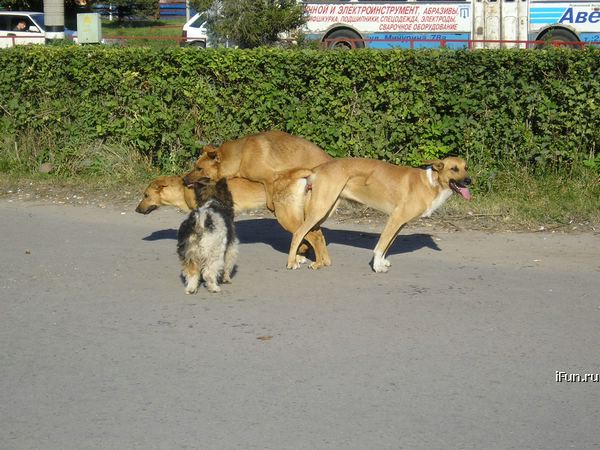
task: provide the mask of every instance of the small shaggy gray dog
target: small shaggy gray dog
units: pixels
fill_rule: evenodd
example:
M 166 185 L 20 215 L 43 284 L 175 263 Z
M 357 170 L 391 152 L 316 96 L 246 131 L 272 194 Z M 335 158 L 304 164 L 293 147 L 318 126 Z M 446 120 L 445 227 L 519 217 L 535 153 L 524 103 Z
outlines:
M 205 282 L 207 289 L 211 292 L 215 293 L 220 291 L 219 280 L 223 283 L 230 283 L 232 274 L 238 254 L 238 240 L 235 232 L 233 200 L 224 177 L 215 183 L 206 178 L 202 178 L 193 183 L 198 205 L 182 223 L 178 231 L 178 238 L 177 251 L 182 264 L 182 276 L 185 280 L 186 294 L 196 293 L 201 279 Z

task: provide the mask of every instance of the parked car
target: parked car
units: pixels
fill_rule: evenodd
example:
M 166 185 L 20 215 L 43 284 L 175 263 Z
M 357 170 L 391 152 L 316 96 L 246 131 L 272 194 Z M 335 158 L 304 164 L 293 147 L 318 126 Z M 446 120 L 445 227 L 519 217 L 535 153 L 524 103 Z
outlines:
M 15 45 L 32 44 L 44 44 L 46 40 L 46 31 L 44 21 L 44 14 L 40 12 L 20 11 L 0 11 L 0 48 L 11 47 Z M 76 41 L 76 32 L 65 28 L 64 32 L 65 38 Z
M 183 46 L 193 46 L 201 48 L 211 47 L 211 43 L 209 41 L 208 32 L 206 24 L 206 12 L 202 12 L 196 14 L 185 23 L 182 30 L 182 39 L 180 45 Z

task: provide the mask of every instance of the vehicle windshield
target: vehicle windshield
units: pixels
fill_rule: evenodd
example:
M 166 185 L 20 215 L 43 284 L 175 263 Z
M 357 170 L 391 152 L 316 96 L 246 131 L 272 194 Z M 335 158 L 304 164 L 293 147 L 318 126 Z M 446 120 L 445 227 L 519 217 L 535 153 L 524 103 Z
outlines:
M 190 26 L 196 28 L 201 28 L 206 21 L 206 17 L 204 13 L 201 13 L 199 16 Z
M 43 14 L 33 14 L 31 15 L 32 19 L 37 23 L 35 24 L 40 26 L 38 27 L 41 27 L 41 31 L 45 31 L 44 16 Z

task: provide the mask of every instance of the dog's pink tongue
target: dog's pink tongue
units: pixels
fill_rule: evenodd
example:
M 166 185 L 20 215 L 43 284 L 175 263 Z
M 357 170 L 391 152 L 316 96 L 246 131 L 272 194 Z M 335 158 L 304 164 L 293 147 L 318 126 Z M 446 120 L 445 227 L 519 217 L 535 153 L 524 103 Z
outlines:
M 458 189 L 463 198 L 467 200 L 471 200 L 471 194 L 468 188 L 466 187 L 458 187 Z

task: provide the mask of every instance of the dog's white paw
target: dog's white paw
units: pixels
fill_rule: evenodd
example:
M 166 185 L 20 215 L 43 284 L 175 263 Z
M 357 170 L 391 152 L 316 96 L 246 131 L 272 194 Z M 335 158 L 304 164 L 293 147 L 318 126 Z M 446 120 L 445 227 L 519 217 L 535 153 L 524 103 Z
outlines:
M 372 267 L 375 273 L 384 273 L 388 272 L 389 264 L 390 263 L 386 264 L 386 260 L 385 259 L 381 259 L 375 258 L 373 262 L 373 266 Z
M 305 256 L 299 255 L 297 255 L 296 258 L 296 264 L 300 265 L 303 264 L 304 264 L 309 261 L 308 260 Z
M 185 293 L 189 295 L 190 294 L 195 294 L 197 292 L 197 288 L 193 287 L 188 287 L 187 289 L 186 287 Z
M 220 286 L 216 285 L 207 285 L 207 290 L 212 293 L 217 293 L 221 291 L 221 290 Z
M 388 271 L 388 269 L 391 265 L 391 264 L 388 260 L 384 258 L 382 254 L 378 252 L 375 252 L 374 255 L 372 269 L 377 273 L 384 273 Z
M 300 266 L 297 262 L 291 263 L 289 261 L 286 267 L 288 268 L 286 269 L 294 270 L 298 269 Z
M 377 266 L 373 265 L 373 270 L 377 273 L 387 273 L 389 269 L 385 265 L 381 265 Z

